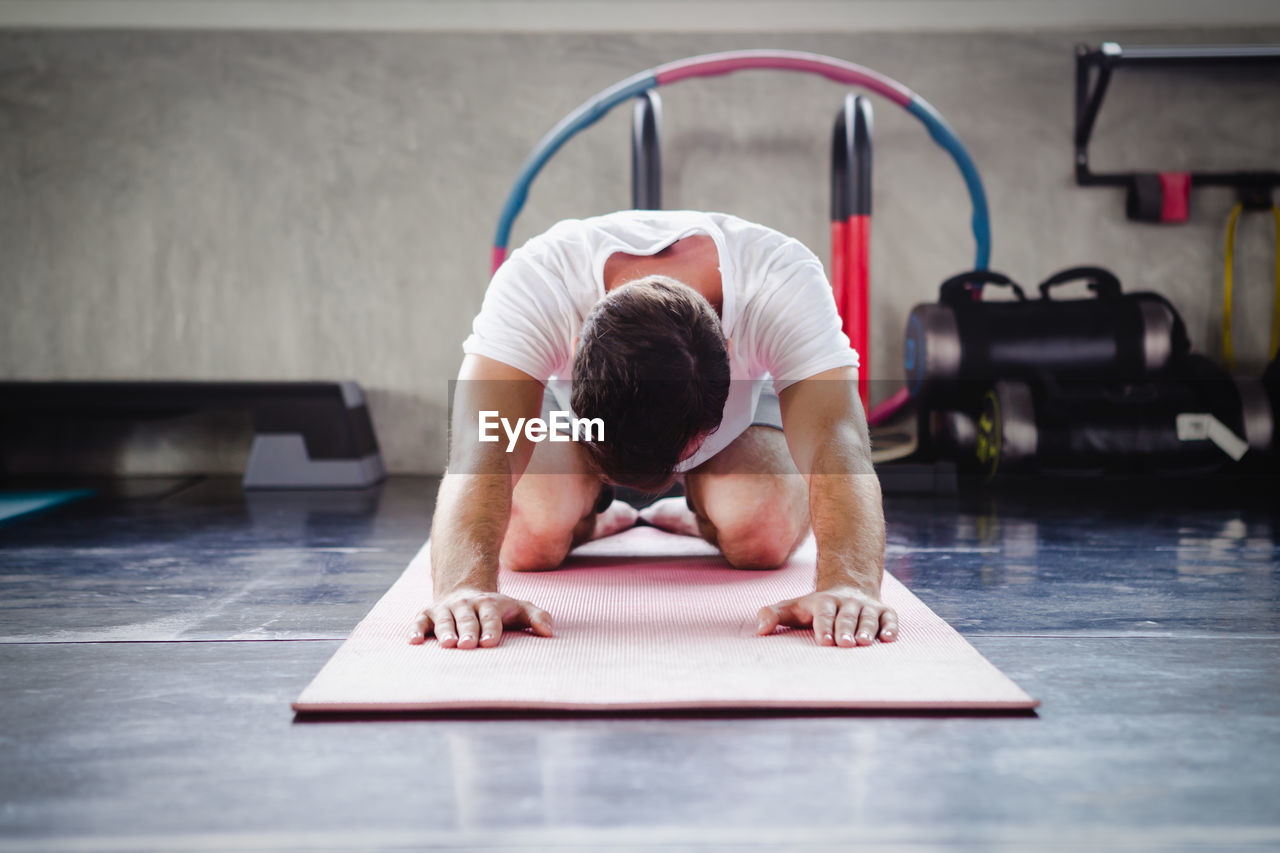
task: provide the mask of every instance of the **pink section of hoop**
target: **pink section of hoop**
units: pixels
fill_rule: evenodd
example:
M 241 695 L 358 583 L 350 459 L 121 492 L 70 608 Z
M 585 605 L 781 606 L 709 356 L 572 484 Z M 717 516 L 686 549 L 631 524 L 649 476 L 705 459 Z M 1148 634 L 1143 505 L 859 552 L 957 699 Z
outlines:
M 762 51 L 752 52 L 734 51 L 678 61 L 657 67 L 653 70 L 660 86 L 691 78 L 721 75 L 747 69 L 770 69 L 796 71 L 817 74 L 840 83 L 859 85 L 871 90 L 905 107 L 914 99 L 914 93 L 891 79 L 862 66 L 811 53 L 776 51 Z

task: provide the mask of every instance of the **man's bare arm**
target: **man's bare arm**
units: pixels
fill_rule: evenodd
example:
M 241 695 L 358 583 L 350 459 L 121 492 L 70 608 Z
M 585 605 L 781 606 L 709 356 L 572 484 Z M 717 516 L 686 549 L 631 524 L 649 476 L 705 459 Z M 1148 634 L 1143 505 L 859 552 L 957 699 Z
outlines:
M 533 445 L 522 438 L 512 452 L 507 452 L 506 441 L 480 442 L 478 416 L 481 411 L 494 411 L 513 422 L 538 415 L 544 385 L 521 371 L 483 356 L 466 356 L 454 394 L 449 467 L 439 490 L 432 526 L 431 551 L 434 603 L 422 612 L 409 639 L 418 644 L 433 632 L 441 644 L 466 649 L 499 644 L 503 628 L 531 627 L 540 634 L 551 635 L 550 616 L 530 604 L 498 593 L 499 555 L 510 517 L 513 487 L 529 462 Z
M 779 624 L 813 627 L 816 640 L 823 645 L 868 645 L 876 639 L 891 640 L 897 636 L 897 615 L 880 601 L 885 541 L 885 528 L 879 483 L 871 462 L 867 424 L 857 393 L 856 372 L 845 368 L 825 372 L 787 387 L 780 395 L 784 428 L 790 451 L 809 488 L 811 518 L 818 549 L 815 593 L 761 610 L 761 634 L 770 632 Z

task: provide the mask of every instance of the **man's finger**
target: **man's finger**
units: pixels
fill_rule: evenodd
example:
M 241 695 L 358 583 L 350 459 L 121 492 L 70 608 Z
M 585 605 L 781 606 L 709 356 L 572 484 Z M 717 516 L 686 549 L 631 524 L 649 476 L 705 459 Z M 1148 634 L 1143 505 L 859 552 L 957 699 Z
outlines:
M 807 627 L 812 624 L 813 614 L 805 604 L 803 599 L 790 599 L 762 609 L 758 615 L 758 634 L 769 634 L 779 626 L 796 627 Z
M 855 642 L 859 645 L 869 645 L 874 641 L 879 629 L 879 609 L 869 606 L 864 606 L 858 624 L 858 631 L 855 637 Z
M 834 645 L 833 626 L 838 608 L 836 600 L 829 596 L 816 596 L 816 605 L 812 609 L 812 622 L 815 641 L 820 645 Z
M 442 647 L 451 648 L 457 645 L 457 635 L 452 614 L 448 608 L 442 607 L 436 607 L 429 613 L 433 623 L 435 636 Z
M 451 610 L 458 634 L 457 649 L 473 649 L 478 645 L 479 625 L 473 606 L 468 602 L 454 604 Z
M 415 622 L 414 626 L 409 636 L 409 642 L 416 645 L 424 643 L 426 637 L 431 631 L 431 619 L 428 613 L 424 611 Z
M 795 600 L 789 600 L 780 603 L 762 608 L 758 614 L 758 633 L 762 635 L 768 634 L 783 626 L 800 626 L 800 616 L 794 611 Z M 804 625 L 810 624 L 805 620 Z
M 882 642 L 890 642 L 895 640 L 898 635 L 898 629 L 897 614 L 891 609 L 887 608 L 880 614 L 880 630 L 879 635 Z
M 835 635 L 836 645 L 847 648 L 855 645 L 855 635 L 858 624 L 858 618 L 862 609 L 860 604 L 856 602 L 845 602 L 842 606 L 835 622 Z
M 476 611 L 479 618 L 480 630 L 479 645 L 483 647 L 492 647 L 499 644 L 502 633 L 502 617 L 501 612 L 497 604 L 489 600 L 482 600 L 478 605 Z
M 552 618 L 547 612 L 529 603 L 525 603 L 522 608 L 527 623 L 538 635 L 546 637 L 552 636 Z

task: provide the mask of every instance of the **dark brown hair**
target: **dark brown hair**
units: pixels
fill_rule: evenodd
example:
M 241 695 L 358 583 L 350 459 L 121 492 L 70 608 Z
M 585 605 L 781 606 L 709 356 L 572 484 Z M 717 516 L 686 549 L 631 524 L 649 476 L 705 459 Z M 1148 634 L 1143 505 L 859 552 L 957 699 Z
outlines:
M 726 341 L 717 316 L 708 301 L 691 288 L 665 276 L 647 276 L 611 292 L 593 307 L 582 328 L 573 364 L 571 405 L 577 418 L 602 418 L 605 440 L 585 444 L 592 463 L 611 482 L 646 491 L 656 491 L 666 485 L 689 442 L 718 428 L 731 383 Z

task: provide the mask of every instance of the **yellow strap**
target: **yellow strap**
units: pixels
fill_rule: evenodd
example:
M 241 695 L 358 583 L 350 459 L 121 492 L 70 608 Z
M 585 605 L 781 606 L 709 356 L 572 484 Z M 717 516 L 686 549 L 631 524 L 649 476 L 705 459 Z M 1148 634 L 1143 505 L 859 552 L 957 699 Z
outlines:
M 1235 369 L 1235 357 L 1231 333 L 1232 325 L 1232 314 L 1235 237 L 1242 205 L 1237 203 L 1229 213 L 1224 251 L 1224 304 L 1222 345 L 1224 361 L 1229 371 Z M 1276 225 L 1275 279 L 1268 360 L 1274 360 L 1280 350 L 1280 205 L 1273 204 L 1271 209 Z
M 1227 222 L 1224 252 L 1224 302 L 1222 348 L 1224 361 L 1229 372 L 1235 370 L 1235 357 L 1231 338 L 1232 316 L 1233 276 L 1235 237 L 1239 216 L 1243 208 L 1238 202 L 1230 212 Z
M 1272 211 L 1276 224 L 1275 280 L 1275 288 L 1273 296 L 1273 306 L 1271 330 L 1269 360 L 1274 360 L 1280 350 L 1280 206 L 1273 204 Z

